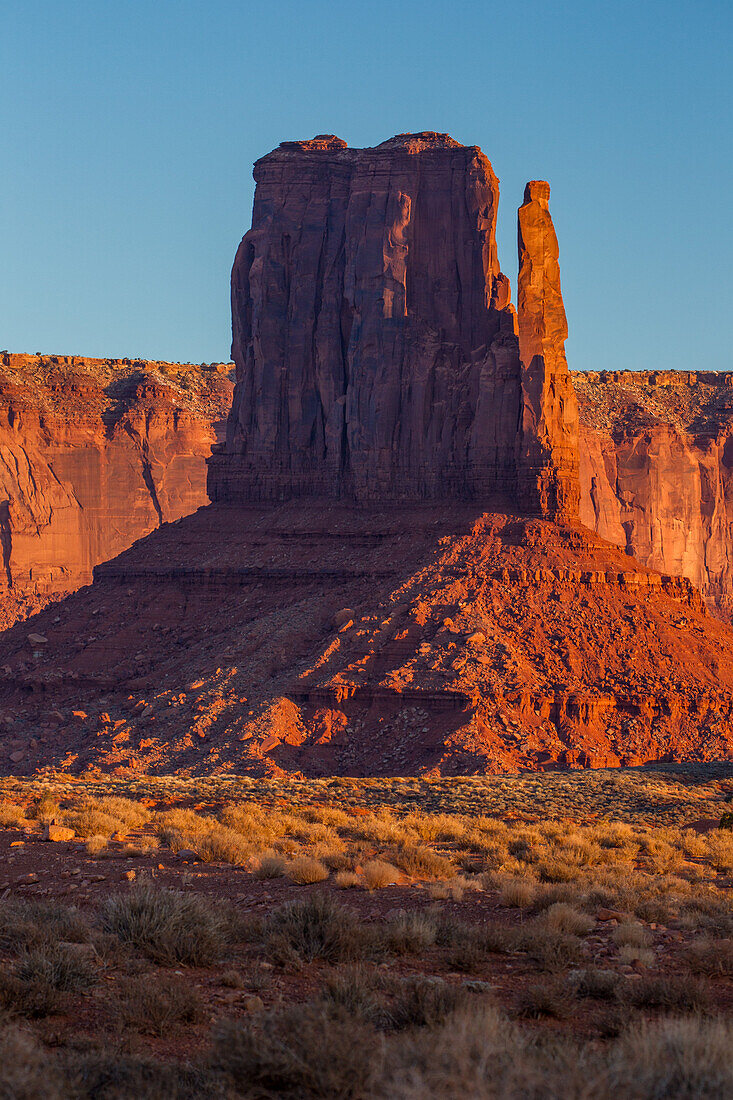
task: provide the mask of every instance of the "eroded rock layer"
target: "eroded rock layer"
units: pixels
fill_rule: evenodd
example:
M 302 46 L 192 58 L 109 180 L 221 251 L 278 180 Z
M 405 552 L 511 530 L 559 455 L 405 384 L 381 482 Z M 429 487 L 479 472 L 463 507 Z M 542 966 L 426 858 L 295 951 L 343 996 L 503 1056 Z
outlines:
M 163 522 L 174 520 L 207 503 L 205 461 L 216 438 L 221 438 L 232 392 L 228 365 L 199 366 L 141 361 L 5 354 L 0 354 L 0 536 L 2 547 L 2 603 L 11 618 L 18 600 L 68 591 L 91 581 L 93 565 L 112 557 Z
M 651 568 L 689 577 L 709 601 L 728 614 L 733 610 L 733 373 L 660 371 L 656 372 L 572 372 L 581 415 L 580 479 L 580 520 Z
M 555 397 L 567 372 L 559 335 L 543 322 L 540 339 L 547 366 L 523 371 L 508 279 L 500 272 L 495 237 L 499 188 L 492 166 L 477 146 L 462 146 L 445 134 L 404 134 L 370 149 L 348 149 L 342 140 L 329 136 L 284 144 L 257 162 L 253 221 L 238 250 L 232 274 L 233 355 L 238 376 L 225 447 L 211 459 L 209 484 L 211 500 L 228 503 L 276 501 L 306 496 L 371 502 L 446 500 L 486 500 L 501 491 L 532 513 L 572 512 L 572 489 L 561 491 L 567 474 L 572 481 L 578 458 L 568 464 L 570 414 Z M 555 234 L 537 232 L 528 243 L 536 268 L 560 298 Z M 532 379 L 532 414 L 523 417 L 523 378 Z M 545 201 L 540 218 L 552 228 Z

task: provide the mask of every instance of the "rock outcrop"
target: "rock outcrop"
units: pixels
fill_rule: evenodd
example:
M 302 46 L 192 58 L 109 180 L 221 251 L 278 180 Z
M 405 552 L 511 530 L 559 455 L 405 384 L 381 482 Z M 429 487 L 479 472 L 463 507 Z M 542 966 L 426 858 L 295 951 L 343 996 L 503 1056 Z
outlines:
M 549 209 L 550 185 L 544 181 L 531 181 L 526 186 L 523 204 L 518 211 L 519 276 L 518 281 L 519 344 L 522 369 L 522 419 L 519 498 L 522 502 L 525 494 L 530 504 L 539 496 L 541 514 L 570 519 L 577 518 L 579 502 L 578 467 L 578 407 L 565 355 L 565 341 L 568 335 L 567 322 L 561 292 L 558 243 Z
M 207 502 L 205 460 L 214 442 L 221 437 L 233 390 L 226 365 L 198 366 L 127 360 L 104 360 L 54 356 L 46 357 L 1 353 L 0 358 L 0 534 L 4 604 L 28 595 L 46 595 L 68 591 L 91 581 L 93 566 L 120 552 L 161 523 L 181 518 Z
M 361 501 L 487 500 L 500 493 L 516 499 L 531 513 L 571 512 L 572 490 L 562 491 L 571 440 L 571 410 L 562 385 L 562 346 L 549 320 L 538 323 L 530 305 L 535 278 L 527 279 L 528 348 L 538 337 L 547 366 L 520 363 L 516 313 L 510 302 L 509 282 L 499 269 L 495 237 L 499 188 L 492 166 L 477 146 L 462 146 L 445 134 L 423 133 L 398 136 L 372 149 L 351 149 L 332 135 L 284 144 L 255 164 L 256 188 L 252 227 L 242 240 L 232 271 L 233 356 L 238 376 L 225 447 L 210 462 L 209 490 L 212 500 L 231 503 L 276 501 L 307 496 Z M 548 287 L 560 293 L 555 234 L 536 232 L 527 252 Z M 545 201 L 540 217 L 551 226 Z M 525 396 L 532 410 L 523 415 Z
M 572 376 L 579 400 L 581 420 L 580 474 L 580 517 L 582 522 L 650 568 L 685 576 L 698 586 L 707 600 L 729 615 L 733 609 L 733 373 L 660 371 L 656 372 L 574 372 Z

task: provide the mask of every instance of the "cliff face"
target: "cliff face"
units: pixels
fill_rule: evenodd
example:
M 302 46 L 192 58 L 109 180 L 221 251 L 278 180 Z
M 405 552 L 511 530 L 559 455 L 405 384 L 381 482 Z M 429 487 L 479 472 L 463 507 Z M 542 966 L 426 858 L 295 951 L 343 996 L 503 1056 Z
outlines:
M 64 592 L 90 582 L 94 565 L 120 552 L 159 524 L 180 518 L 206 503 L 205 459 L 222 428 L 231 401 L 232 385 L 222 364 L 207 368 L 159 363 L 3 354 L 0 358 L 0 536 L 3 557 L 1 574 L 7 594 Z
M 580 521 L 645 564 L 657 570 L 684 575 L 700 588 L 707 599 L 729 614 L 733 608 L 733 374 L 708 372 L 573 372 L 573 379 L 579 400 L 581 423 L 580 473 Z
M 499 268 L 495 238 L 499 183 L 481 149 L 462 146 L 445 134 L 401 135 L 374 148 L 350 150 L 335 136 L 284 144 L 257 162 L 253 221 L 238 250 L 232 274 L 233 355 L 238 377 L 225 448 L 209 463 L 211 500 L 234 503 L 314 496 L 372 501 L 468 500 L 521 491 L 524 508 L 552 515 L 556 501 L 540 485 L 565 451 L 544 443 L 540 463 L 525 442 L 536 421 L 523 421 L 523 373 L 508 281 Z M 548 405 L 541 425 L 548 440 L 555 432 L 554 409 Z M 544 239 L 531 242 L 539 269 L 545 270 Z M 547 370 L 558 379 L 563 365 L 557 357 Z M 517 477 L 524 454 L 530 471 Z

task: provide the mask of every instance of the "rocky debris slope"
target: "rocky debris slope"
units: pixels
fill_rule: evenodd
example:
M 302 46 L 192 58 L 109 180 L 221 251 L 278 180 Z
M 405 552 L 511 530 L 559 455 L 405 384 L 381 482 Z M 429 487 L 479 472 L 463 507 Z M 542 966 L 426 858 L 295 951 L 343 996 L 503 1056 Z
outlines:
M 276 501 L 306 496 L 378 503 L 393 500 L 485 500 L 502 491 L 529 512 L 572 514 L 576 500 L 577 430 L 563 349 L 565 335 L 555 236 L 545 198 L 523 206 L 522 289 L 530 359 L 523 367 L 508 279 L 500 272 L 495 236 L 499 189 L 491 164 L 477 146 L 463 146 L 445 134 L 426 133 L 400 135 L 374 148 L 352 149 L 333 135 L 283 144 L 255 164 L 256 187 L 252 226 L 241 242 L 232 271 L 233 356 L 238 375 L 226 444 L 210 461 L 209 491 L 213 501 L 228 503 Z
M 94 565 L 116 554 L 160 524 L 176 519 L 207 503 L 205 459 L 222 431 L 233 393 L 227 364 L 200 365 L 9 354 L 0 352 L 0 540 L 2 551 L 0 612 L 6 624 L 27 605 L 90 582 Z
M 733 372 L 573 372 L 572 378 L 578 396 L 581 421 L 580 475 L 580 520 L 649 567 L 686 576 L 701 589 L 707 600 L 729 616 L 733 608 Z
M 463 505 L 371 509 L 294 503 L 249 509 L 215 506 L 155 531 L 113 561 L 96 568 L 95 584 L 2 635 L 0 647 L 0 771 L 20 773 L 48 765 L 76 772 L 91 765 L 119 773 L 172 771 L 378 775 L 445 774 L 639 763 L 648 760 L 726 760 L 733 751 L 733 629 L 706 614 L 699 593 L 685 579 L 653 573 L 585 529 Z

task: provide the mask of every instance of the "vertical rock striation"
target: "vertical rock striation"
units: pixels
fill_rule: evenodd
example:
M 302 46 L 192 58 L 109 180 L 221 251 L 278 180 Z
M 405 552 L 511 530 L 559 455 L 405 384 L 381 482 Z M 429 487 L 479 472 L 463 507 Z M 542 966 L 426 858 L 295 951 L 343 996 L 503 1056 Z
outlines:
M 519 340 L 523 401 L 520 440 L 518 498 L 530 510 L 534 510 L 538 501 L 540 514 L 569 519 L 577 518 L 579 504 L 578 407 L 567 364 L 564 347 L 568 332 L 561 290 L 558 243 L 549 209 L 550 185 L 544 181 L 530 181 L 525 187 L 524 202 L 518 212 L 519 279 L 518 287 Z
M 402 134 L 372 149 L 351 149 L 333 135 L 283 144 L 255 164 L 256 188 L 252 227 L 242 240 L 232 271 L 233 356 L 238 377 L 225 445 L 209 462 L 209 490 L 212 500 L 239 503 L 282 500 L 306 496 L 362 501 L 481 500 L 502 492 L 515 499 L 520 481 L 522 506 L 549 515 L 558 507 L 569 513 L 572 493 L 565 476 L 572 468 L 569 400 L 563 389 L 560 357 L 551 357 L 552 333 L 543 334 L 544 373 L 534 364 L 520 365 L 516 312 L 510 303 L 509 282 L 499 269 L 495 236 L 499 187 L 489 161 L 476 146 L 462 146 L 446 134 Z M 529 245 L 549 287 L 559 286 L 556 242 L 544 258 L 545 237 L 535 236 Z M 529 416 L 523 414 L 525 377 L 531 406 Z M 518 459 L 530 468 L 517 475 Z

